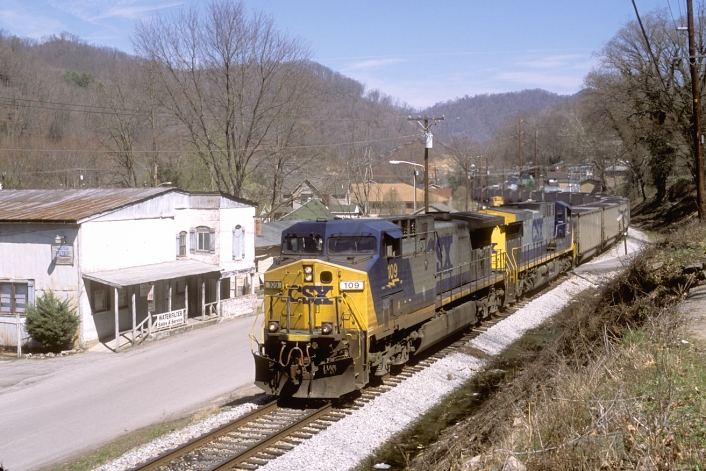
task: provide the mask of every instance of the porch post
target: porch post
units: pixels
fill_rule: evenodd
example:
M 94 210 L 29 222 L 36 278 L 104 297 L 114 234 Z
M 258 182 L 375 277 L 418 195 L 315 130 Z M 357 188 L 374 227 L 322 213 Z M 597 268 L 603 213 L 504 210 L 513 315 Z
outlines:
M 16 314 L 16 324 L 17 346 L 17 358 L 21 358 L 22 354 L 21 345 L 21 327 L 19 311 L 17 311 Z
M 172 310 L 172 280 L 169 280 L 168 300 L 168 311 L 171 312 Z
M 188 286 L 188 278 L 185 278 L 185 319 L 188 320 L 189 308 Z
M 135 287 L 133 287 L 132 290 L 131 302 L 132 306 L 132 345 L 136 344 L 135 343 L 136 333 L 136 300 Z
M 202 278 L 201 287 L 201 304 L 202 322 L 205 321 L 205 303 L 206 305 L 205 296 L 206 292 L 205 290 L 206 280 Z
M 120 344 L 119 343 L 119 307 L 118 288 L 114 286 L 114 302 L 115 324 L 115 352 L 118 352 Z
M 216 284 L 216 313 L 219 318 L 221 310 L 220 307 L 221 287 L 222 280 L 220 279 L 219 279 Z

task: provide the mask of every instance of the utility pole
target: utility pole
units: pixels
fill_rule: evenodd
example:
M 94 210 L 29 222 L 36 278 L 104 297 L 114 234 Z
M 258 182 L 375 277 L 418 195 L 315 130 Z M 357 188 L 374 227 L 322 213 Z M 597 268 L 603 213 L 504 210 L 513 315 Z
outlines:
M 519 153 L 519 175 L 518 188 L 521 192 L 522 182 L 522 136 L 523 132 L 522 131 L 522 127 L 521 110 L 518 110 L 518 131 Z
M 469 200 L 470 196 L 469 191 L 469 158 L 468 151 L 466 151 L 466 175 L 465 182 L 466 192 L 465 211 L 468 212 L 469 208 Z
M 442 115 L 440 118 L 430 118 L 426 116 L 423 118 L 420 117 L 416 118 L 408 117 L 408 121 L 416 121 L 421 126 L 424 131 L 425 143 L 424 168 L 425 169 L 424 182 L 425 213 L 429 213 L 429 198 L 428 194 L 429 184 L 429 171 L 428 160 L 429 150 L 432 146 L 433 136 L 429 131 L 430 125 L 429 121 L 432 121 L 432 125 L 436 121 L 442 121 L 446 118 Z M 425 123 L 422 125 L 421 120 Z
M 702 221 L 706 219 L 706 200 L 704 178 L 704 171 L 701 145 L 700 120 L 700 92 L 698 80 L 698 74 L 696 66 L 696 49 L 694 35 L 694 24 L 692 0 L 687 0 L 688 31 L 689 53 L 689 59 L 691 75 L 693 102 L 693 110 L 692 133 L 694 141 L 694 150 L 696 167 L 697 189 L 697 204 L 699 216 Z
M 534 153 L 534 157 L 535 175 L 535 188 L 533 189 L 537 190 L 539 186 L 539 166 L 537 158 L 537 137 L 538 131 L 535 127 Z
M 480 205 L 480 207 L 483 207 L 483 156 L 479 154 L 478 159 L 478 167 L 480 167 L 478 181 L 479 179 L 478 186 L 479 193 L 478 196 L 478 201 Z

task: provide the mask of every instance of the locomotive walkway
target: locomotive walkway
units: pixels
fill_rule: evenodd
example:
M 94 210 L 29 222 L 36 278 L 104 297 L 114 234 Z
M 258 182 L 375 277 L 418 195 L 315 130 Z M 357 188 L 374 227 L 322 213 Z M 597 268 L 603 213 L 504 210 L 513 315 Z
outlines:
M 0 361 L 0 464 L 8 471 L 29 471 L 50 468 L 127 433 L 162 422 L 186 416 L 196 411 L 224 404 L 241 397 L 258 394 L 260 390 L 252 386 L 254 371 L 249 339 L 254 317 L 242 317 L 116 353 L 91 351 L 71 356 L 43 359 Z

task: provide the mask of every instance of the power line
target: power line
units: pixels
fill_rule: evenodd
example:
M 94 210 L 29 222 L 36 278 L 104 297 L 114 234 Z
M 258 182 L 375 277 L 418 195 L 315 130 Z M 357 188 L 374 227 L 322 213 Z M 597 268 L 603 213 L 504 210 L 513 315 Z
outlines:
M 189 153 L 189 151 L 175 150 L 134 150 L 130 151 L 110 150 L 72 149 L 34 149 L 12 148 L 0 148 L 0 151 L 13 152 L 57 152 L 61 153 L 66 152 L 86 153 L 107 154 L 127 153 L 138 154 L 178 154 Z M 303 149 L 331 147 L 389 141 L 401 139 L 408 139 L 416 136 L 413 135 L 404 135 L 395 137 L 368 140 L 337 143 L 311 145 L 289 146 L 284 148 L 276 147 L 269 147 L 242 149 L 249 152 L 282 150 Z M 226 152 L 226 149 L 209 149 L 209 152 Z
M 143 110 L 127 108 L 113 108 L 105 106 L 58 102 L 14 97 L 0 96 L 0 100 L 5 100 L 5 102 L 0 102 L 0 105 L 37 109 L 42 109 L 54 111 L 62 111 L 106 115 L 123 115 L 130 114 L 135 116 L 148 117 L 152 117 L 147 111 Z M 300 118 L 306 122 L 372 122 L 377 121 L 377 118 L 323 118 L 319 119 L 311 118 Z M 158 111 L 157 116 L 173 118 L 172 114 L 162 111 Z M 63 108 L 61 107 L 75 107 L 80 109 Z M 245 121 L 254 121 L 251 119 L 245 119 Z

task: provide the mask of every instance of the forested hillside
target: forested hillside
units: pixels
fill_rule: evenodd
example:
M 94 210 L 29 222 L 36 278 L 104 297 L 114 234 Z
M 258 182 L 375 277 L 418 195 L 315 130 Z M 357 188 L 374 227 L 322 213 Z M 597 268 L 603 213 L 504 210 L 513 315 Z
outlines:
M 417 160 L 421 150 L 420 131 L 405 116 L 418 114 L 377 90 L 368 90 L 360 83 L 307 59 L 304 49 L 279 71 L 269 71 L 272 81 L 277 73 L 296 76 L 296 83 L 278 105 L 289 110 L 279 115 L 223 108 L 223 97 L 206 86 L 189 90 L 196 96 L 207 94 L 215 106 L 201 117 L 197 109 L 180 108 L 188 101 L 186 94 L 171 104 L 164 98 L 174 93 L 179 78 L 162 76 L 154 63 L 112 49 L 93 46 L 72 35 L 64 34 L 41 41 L 26 40 L 7 35 L 0 37 L 2 117 L 0 140 L 5 151 L 0 154 L 0 166 L 6 174 L 5 188 L 60 188 L 153 185 L 168 181 L 183 188 L 197 190 L 221 190 L 256 201 L 266 211 L 282 203 L 279 196 L 308 177 L 326 194 L 345 193 L 348 183 L 377 177 L 381 180 L 397 178 L 385 158 Z M 560 97 L 538 90 L 510 94 L 459 99 L 421 113 L 457 115 L 465 122 L 459 131 L 471 136 L 476 128 L 467 122 L 502 123 L 509 108 L 538 109 L 549 106 Z M 209 143 L 204 138 L 214 124 L 207 124 L 200 135 L 193 129 L 200 118 L 218 122 L 226 112 L 242 112 L 239 123 Z M 438 128 L 439 136 L 448 135 L 448 126 Z M 246 154 L 235 155 L 236 149 L 246 147 Z M 224 77 L 212 79 L 211 85 L 218 85 Z M 491 124 L 486 124 L 485 135 L 492 132 Z M 207 70 L 197 78 L 206 81 Z M 230 162 L 222 155 L 232 151 Z M 175 65 L 162 64 L 161 71 Z M 270 90 L 259 90 L 264 98 Z
M 388 164 L 391 159 L 420 163 L 425 155 L 419 126 L 407 117 L 447 117 L 431 128 L 435 136 L 431 157 L 435 182 L 452 188 L 457 201 L 465 201 L 465 179 L 483 176 L 482 185 L 501 182 L 508 172 L 532 172 L 541 180 L 552 164 L 588 166 L 601 181 L 603 190 L 644 195 L 645 185 L 655 185 L 661 192 L 669 175 L 692 172 L 689 120 L 683 110 L 690 109 L 684 63 L 674 67 L 664 56 L 664 82 L 657 82 L 643 59 L 648 56 L 635 24 L 628 24 L 605 49 L 599 66 L 586 79 L 587 89 L 571 98 L 536 89 L 493 95 L 466 96 L 415 111 L 382 91 L 366 89 L 364 85 L 312 61 L 306 45 L 279 32 L 271 18 L 249 14 L 241 3 L 218 4 L 216 14 L 206 17 L 192 11 L 137 25 L 133 39 L 137 56 L 91 45 L 68 33 L 38 41 L 0 34 L 0 170 L 5 188 L 147 187 L 168 182 L 186 190 L 218 190 L 257 202 L 260 214 L 267 217 L 291 202 L 282 197 L 307 178 L 322 194 L 343 196 L 358 183 L 411 181 L 409 166 Z M 627 181 L 622 187 L 608 188 L 606 170 L 616 166 L 628 167 Z M 667 30 L 669 21 L 661 12 L 648 15 L 649 28 Z M 664 34 L 665 51 L 681 47 L 672 34 Z M 642 53 L 642 59 L 627 57 L 620 51 L 631 48 Z
M 482 142 L 490 141 L 500 127 L 509 122 L 518 122 L 518 111 L 527 116 L 554 106 L 563 101 L 569 101 L 571 97 L 563 96 L 540 89 L 535 89 L 509 93 L 477 95 L 472 97 L 467 95 L 461 98 L 437 104 L 423 112 L 431 116 L 436 116 L 444 114 L 451 120 L 448 128 L 441 127 L 440 132 L 445 134 L 451 130 L 473 141 Z

